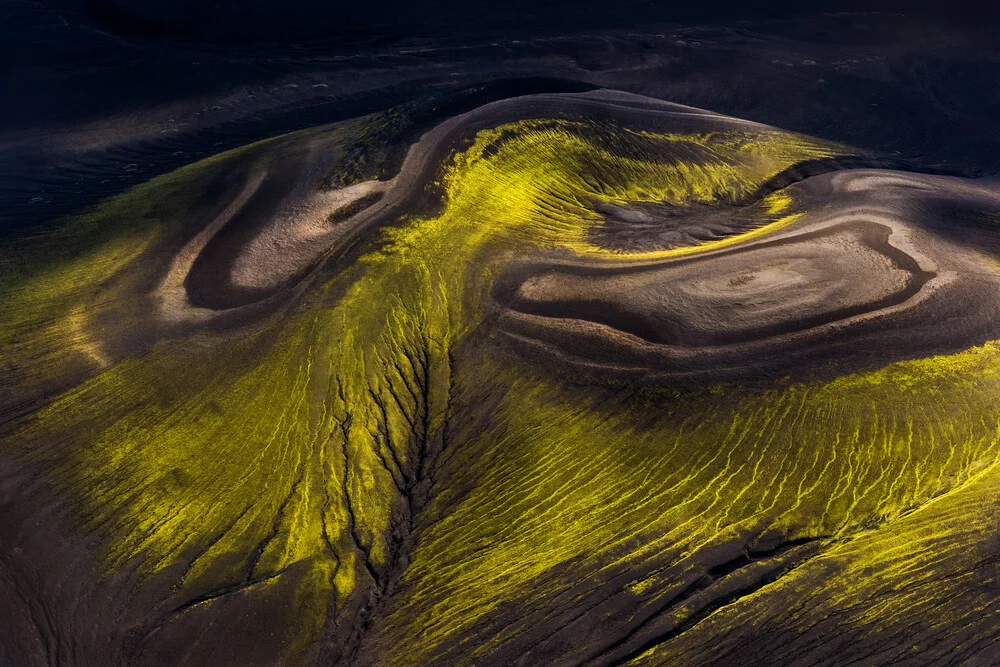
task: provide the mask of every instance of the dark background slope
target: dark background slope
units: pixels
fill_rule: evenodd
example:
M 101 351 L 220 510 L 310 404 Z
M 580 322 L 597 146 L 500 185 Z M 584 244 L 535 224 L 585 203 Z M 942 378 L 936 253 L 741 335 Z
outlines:
M 951 5 L 933 11 L 899 3 L 771 3 L 531 2 L 520 0 L 475 5 L 449 0 L 422 2 L 337 3 L 314 0 L 208 0 L 6 0 L 0 7 L 0 233 L 19 231 L 114 194 L 134 184 L 219 151 L 279 133 L 375 111 L 421 95 L 450 96 L 497 79 L 548 79 L 619 88 L 706 108 L 878 151 L 928 169 L 971 175 L 1000 173 L 1000 134 L 994 120 L 1000 112 L 1000 57 L 994 40 L 997 10 L 960 13 Z
M 518 34 L 525 37 L 554 31 L 567 32 L 636 27 L 646 23 L 694 23 L 787 18 L 801 15 L 843 11 L 905 12 L 926 19 L 982 28 L 1000 14 L 994 8 L 984 7 L 968 12 L 957 12 L 954 5 L 886 0 L 837 2 L 828 0 L 814 2 L 746 0 L 742 2 L 659 2 L 648 0 L 619 0 L 613 3 L 582 0 L 516 0 L 481 2 L 454 0 L 383 0 L 377 3 L 322 0 L 76 0 L 48 0 L 42 3 L 68 16 L 115 33 L 158 38 L 174 38 L 219 42 L 294 40 L 334 36 L 346 41 L 374 42 L 418 35 L 437 39 L 462 34 Z

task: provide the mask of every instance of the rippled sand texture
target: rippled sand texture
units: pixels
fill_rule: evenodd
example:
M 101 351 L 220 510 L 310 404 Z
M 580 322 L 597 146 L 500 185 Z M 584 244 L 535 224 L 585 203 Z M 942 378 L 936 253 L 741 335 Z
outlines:
M 536 95 L 494 102 L 441 123 L 408 149 L 398 173 L 354 180 L 336 174 L 359 137 L 385 118 L 365 117 L 254 143 L 155 179 L 4 252 L 0 276 L 2 373 L 0 473 L 0 618 L 6 633 L 0 658 L 12 664 L 745 664 L 749 655 L 771 664 L 991 661 L 1000 635 L 996 513 L 1000 478 L 999 197 L 992 182 L 870 168 L 879 156 L 762 125 L 624 93 L 600 92 Z

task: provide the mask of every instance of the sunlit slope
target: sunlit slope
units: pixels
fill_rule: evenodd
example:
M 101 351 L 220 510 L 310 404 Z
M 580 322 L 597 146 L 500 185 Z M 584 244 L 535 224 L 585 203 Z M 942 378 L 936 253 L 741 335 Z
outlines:
M 3 381 L 9 392 L 0 403 L 6 413 L 16 414 L 31 404 L 33 395 L 67 383 L 70 378 L 83 376 L 105 366 L 108 360 L 100 334 L 93 331 L 93 323 L 102 313 L 122 309 L 122 300 L 136 299 L 136 290 L 121 290 L 122 284 L 149 280 L 136 267 L 151 257 L 150 251 L 170 230 L 173 236 L 182 236 L 192 228 L 205 223 L 211 212 L 209 186 L 224 187 L 225 160 L 215 157 L 149 182 L 59 226 L 8 243 L 0 259 L 0 297 L 5 305 L 0 314 L 0 343 L 5 363 Z
M 746 611 L 679 642 L 678 649 L 652 653 L 643 659 L 686 665 L 689 656 L 736 659 L 742 649 L 735 640 L 729 655 L 717 645 L 718 636 L 755 636 L 757 626 L 774 615 L 785 620 L 784 631 L 794 637 L 800 618 L 783 616 L 788 606 L 813 599 L 815 619 L 848 607 L 872 634 L 906 618 L 919 619 L 914 603 L 932 603 L 948 584 L 924 578 L 943 575 L 993 506 L 985 480 L 995 477 L 1000 416 L 993 400 L 1000 364 L 997 347 L 993 344 L 952 357 L 899 363 L 878 372 L 748 394 L 732 386 L 692 393 L 584 389 L 538 377 L 530 368 L 493 369 L 497 384 L 484 389 L 469 375 L 470 412 L 481 415 L 453 437 L 460 450 L 441 474 L 449 483 L 428 511 L 429 520 L 378 641 L 395 647 L 383 661 L 417 665 L 430 659 L 505 659 L 524 654 L 538 661 L 620 660 L 640 654 L 649 643 L 669 639 L 736 595 Z M 945 511 L 921 505 L 975 482 L 980 498 L 954 502 L 954 517 L 924 520 Z M 914 587 L 879 601 L 879 612 L 867 611 L 866 598 L 894 585 Z M 470 450 L 492 462 L 486 469 L 453 462 Z M 565 640 L 597 629 L 611 635 L 598 642 Z M 779 593 L 764 584 L 798 566 Z M 803 565 L 823 547 L 814 567 Z
M 681 665 L 696 662 L 736 662 L 749 651 L 765 655 L 774 663 L 815 663 L 828 660 L 879 664 L 889 660 L 911 661 L 916 664 L 991 664 L 997 654 L 996 618 L 1000 608 L 996 551 L 996 492 L 999 470 L 995 462 L 984 464 L 959 487 L 905 516 L 867 531 L 809 561 L 780 580 L 685 628 L 686 633 L 648 648 L 627 664 L 646 665 Z
M 159 603 L 135 612 L 136 640 L 121 650 L 136 662 L 183 658 L 198 665 L 246 652 L 291 664 L 320 656 L 376 663 L 505 662 L 524 653 L 542 659 L 633 658 L 668 631 L 642 626 L 686 590 L 692 604 L 675 608 L 679 626 L 718 603 L 728 567 L 751 543 L 771 560 L 765 572 L 738 571 L 754 589 L 819 552 L 851 568 L 853 537 L 960 485 L 996 460 L 998 355 L 993 344 L 949 357 L 912 361 L 830 382 L 782 383 L 768 389 L 721 386 L 691 389 L 579 383 L 519 360 L 491 340 L 495 307 L 488 297 L 494 278 L 511 259 L 535 253 L 610 261 L 653 260 L 737 244 L 792 225 L 802 214 L 788 195 L 777 195 L 749 206 L 756 229 L 695 246 L 628 254 L 603 248 L 590 237 L 599 203 L 668 202 L 677 208 L 738 200 L 793 163 L 835 155 L 837 148 L 764 127 L 680 135 L 656 133 L 594 121 L 529 119 L 476 133 L 439 171 L 440 207 L 385 220 L 350 253 L 321 266 L 277 306 L 230 324 L 180 331 L 119 354 L 104 322 L 129 315 L 129 300 L 150 299 L 171 250 L 157 241 L 186 222 L 181 198 L 221 178 L 214 168 L 245 174 L 253 157 L 236 154 L 151 183 L 67 224 L 66 242 L 88 243 L 85 251 L 44 262 L 29 278 L 6 284 L 3 357 L 22 377 L 45 376 L 60 390 L 5 426 L 5 454 L 43 477 L 47 492 L 64 504 L 75 529 L 95 542 L 94 568 L 106 579 L 126 572 Z M 563 629 L 604 634 L 614 645 L 565 642 Z M 877 542 L 863 553 L 867 563 L 891 562 L 891 545 Z M 74 224 L 109 232 L 75 237 Z M 840 586 L 835 575 L 816 579 L 815 586 Z

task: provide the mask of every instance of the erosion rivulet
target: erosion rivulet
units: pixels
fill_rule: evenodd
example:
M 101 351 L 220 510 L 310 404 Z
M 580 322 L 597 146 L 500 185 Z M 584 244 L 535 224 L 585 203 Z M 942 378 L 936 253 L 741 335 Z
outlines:
M 5 252 L 2 258 L 3 456 L 4 549 L 0 549 L 0 618 L 6 619 L 5 659 L 60 664 L 734 664 L 758 654 L 773 665 L 847 659 L 989 660 L 998 631 L 995 539 L 1000 447 L 999 243 L 992 222 L 1000 207 L 992 182 L 874 168 L 880 156 L 781 129 L 634 95 L 601 91 L 513 97 L 444 120 L 409 147 L 397 173 L 329 189 L 360 137 L 386 117 L 365 117 L 268 139 L 158 177 Z

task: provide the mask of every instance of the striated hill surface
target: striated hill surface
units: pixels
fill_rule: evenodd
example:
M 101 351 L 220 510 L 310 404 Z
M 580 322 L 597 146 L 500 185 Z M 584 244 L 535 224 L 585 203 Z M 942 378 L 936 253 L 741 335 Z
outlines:
M 5 10 L 23 26 L 21 60 L 8 79 L 22 98 L 4 111 L 0 307 L 0 665 L 635 665 L 996 664 L 1000 659 L 1000 406 L 1000 198 L 994 125 L 996 54 L 957 32 L 895 15 L 844 15 L 711 27 L 618 31 L 463 44 L 402 45 L 347 56 L 322 41 L 250 47 L 68 20 L 65 8 L 12 3 Z

